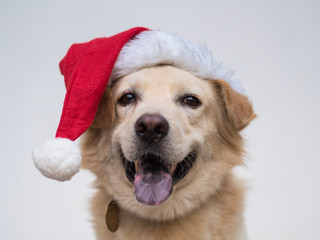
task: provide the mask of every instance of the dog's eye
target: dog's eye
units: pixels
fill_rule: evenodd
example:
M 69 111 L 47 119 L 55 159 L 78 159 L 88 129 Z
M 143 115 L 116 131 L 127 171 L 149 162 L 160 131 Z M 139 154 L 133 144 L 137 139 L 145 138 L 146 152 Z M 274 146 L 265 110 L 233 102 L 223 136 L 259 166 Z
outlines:
M 182 103 L 185 105 L 187 105 L 193 108 L 195 108 L 201 105 L 201 103 L 199 99 L 193 96 L 187 96 L 182 99 Z
M 124 106 L 128 105 L 134 102 L 135 102 L 136 99 L 134 94 L 132 93 L 128 93 L 124 95 L 118 100 L 118 103 Z

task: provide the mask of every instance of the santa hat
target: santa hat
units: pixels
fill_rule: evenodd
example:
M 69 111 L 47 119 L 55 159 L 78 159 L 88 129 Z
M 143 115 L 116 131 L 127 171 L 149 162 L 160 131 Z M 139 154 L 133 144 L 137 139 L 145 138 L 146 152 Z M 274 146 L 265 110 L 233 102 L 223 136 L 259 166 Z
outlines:
M 60 122 L 54 139 L 48 140 L 34 150 L 32 154 L 35 165 L 44 176 L 61 181 L 68 180 L 79 171 L 81 162 L 81 154 L 77 145 L 74 141 L 88 129 L 95 117 L 99 103 L 108 84 L 113 80 L 143 68 L 163 64 L 168 64 L 186 70 L 202 79 L 218 79 L 227 81 L 236 91 L 243 91 L 238 83 L 232 79 L 233 72 L 214 60 L 210 51 L 204 46 L 189 42 L 176 35 L 170 34 L 160 31 L 150 30 L 146 28 L 137 27 L 107 38 L 98 38 L 88 42 L 72 45 L 66 55 L 61 61 L 59 66 L 64 77 L 67 90 Z

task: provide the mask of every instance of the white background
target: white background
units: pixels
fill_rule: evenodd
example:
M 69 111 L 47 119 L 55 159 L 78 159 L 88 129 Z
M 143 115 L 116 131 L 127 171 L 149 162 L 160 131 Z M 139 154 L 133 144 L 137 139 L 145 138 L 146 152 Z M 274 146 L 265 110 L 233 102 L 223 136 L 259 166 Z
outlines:
M 112 35 L 135 26 L 143 26 L 178 34 L 192 42 L 206 43 L 217 60 L 221 60 L 230 67 L 237 70 L 236 77 L 240 79 L 252 101 L 258 117 L 243 133 L 247 141 L 248 160 L 246 168 L 239 172 L 248 180 L 250 188 L 247 196 L 245 216 L 250 240 L 320 240 L 320 153 L 319 149 L 320 121 L 319 73 L 320 67 L 320 2 L 316 0 L 278 0 L 252 1 L 230 0 L 219 1 L 209 0 L 185 1 L 154 0 L 136 1 L 60 0 L 51 1 L 35 0 L 0 0 L 0 121 L 1 131 L 0 146 L 1 150 L 0 185 L 0 239 L 6 240 L 75 239 L 94 239 L 94 234 L 89 221 L 88 202 L 93 191 L 90 186 L 94 178 L 88 172 L 82 171 L 69 182 L 61 183 L 44 178 L 33 166 L 30 151 L 45 139 L 54 136 L 59 120 L 65 92 L 63 79 L 59 72 L 58 63 L 72 43 L 88 41 L 96 37 Z

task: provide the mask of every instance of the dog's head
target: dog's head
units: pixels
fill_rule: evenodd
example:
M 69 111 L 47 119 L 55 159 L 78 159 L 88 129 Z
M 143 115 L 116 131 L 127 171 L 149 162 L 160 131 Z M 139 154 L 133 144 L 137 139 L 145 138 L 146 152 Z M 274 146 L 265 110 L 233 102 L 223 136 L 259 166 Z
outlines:
M 235 91 L 225 81 L 215 80 L 203 80 L 186 71 L 170 66 L 157 66 L 143 69 L 116 80 L 106 91 L 101 103 L 95 120 L 82 139 L 83 167 L 88 168 L 96 174 L 100 187 L 104 187 L 110 195 L 123 208 L 145 218 L 165 220 L 184 215 L 199 205 L 211 195 L 218 191 L 223 178 L 233 167 L 242 163 L 241 156 L 243 152 L 241 138 L 239 133 L 255 116 L 250 103 L 246 97 Z

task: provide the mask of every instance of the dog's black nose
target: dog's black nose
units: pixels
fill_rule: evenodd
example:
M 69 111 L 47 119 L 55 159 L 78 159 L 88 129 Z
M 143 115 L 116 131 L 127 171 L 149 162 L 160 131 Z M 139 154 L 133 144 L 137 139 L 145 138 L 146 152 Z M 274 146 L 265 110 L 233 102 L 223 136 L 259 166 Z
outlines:
M 143 140 L 149 143 L 154 143 L 158 142 L 166 136 L 169 130 L 169 126 L 168 122 L 162 115 L 156 114 L 144 114 L 136 121 L 135 128 L 136 134 Z

